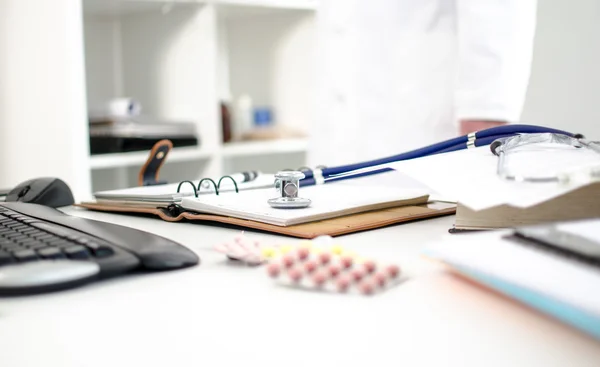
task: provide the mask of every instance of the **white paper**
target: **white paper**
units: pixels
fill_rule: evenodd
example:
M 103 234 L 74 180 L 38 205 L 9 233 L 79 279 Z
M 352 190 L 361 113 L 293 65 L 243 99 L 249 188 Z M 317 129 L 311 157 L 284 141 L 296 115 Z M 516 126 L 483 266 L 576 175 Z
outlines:
M 386 204 L 390 206 L 397 206 L 397 202 L 428 195 L 428 190 L 408 189 L 398 187 L 372 186 L 356 186 L 339 182 L 301 188 L 299 197 L 311 199 L 311 204 L 308 208 L 288 209 L 280 209 L 272 208 L 268 203 L 268 199 L 278 197 L 278 193 L 273 189 L 267 189 L 251 190 L 238 193 L 227 193 L 219 195 L 202 196 L 197 198 L 191 197 L 183 198 L 180 205 L 186 209 L 195 211 L 259 221 L 271 224 L 285 226 L 338 216 L 340 212 L 345 212 L 354 210 L 363 211 L 366 207 Z
M 515 243 L 501 238 L 501 233 L 495 233 L 461 235 L 429 246 L 425 252 L 427 256 L 438 259 L 452 266 L 467 268 L 547 296 L 600 316 L 600 271 L 565 258 L 536 248 Z
M 600 219 L 590 219 L 588 220 L 576 221 L 572 222 L 562 223 L 557 226 L 557 228 L 559 231 L 583 237 L 593 242 L 596 242 L 600 248 Z
M 590 182 L 576 182 L 571 184 L 514 182 L 501 179 L 497 174 L 498 157 L 492 154 L 488 146 L 441 154 L 410 160 L 392 163 L 387 166 L 414 178 L 444 196 L 458 201 L 474 210 L 480 210 L 499 205 L 506 204 L 517 207 L 529 207 L 562 195 L 577 188 L 584 186 Z M 600 155 L 588 149 L 549 149 L 531 146 L 508 156 L 507 161 L 512 172 L 525 174 L 529 176 L 540 176 L 551 175 L 573 169 L 600 163 Z

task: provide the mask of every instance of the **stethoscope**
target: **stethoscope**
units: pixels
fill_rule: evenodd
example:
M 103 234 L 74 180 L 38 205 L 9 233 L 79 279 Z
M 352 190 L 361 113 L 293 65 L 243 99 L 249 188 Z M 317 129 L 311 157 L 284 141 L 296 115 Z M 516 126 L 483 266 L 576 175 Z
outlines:
M 561 135 L 582 142 L 583 136 L 579 134 L 574 134 L 561 130 L 546 127 L 531 125 L 516 124 L 495 127 L 471 133 L 414 150 L 388 157 L 357 163 L 333 167 L 327 167 L 312 169 L 304 169 L 300 171 L 281 171 L 276 174 L 275 186 L 280 196 L 269 200 L 270 206 L 278 208 L 302 208 L 310 205 L 310 200 L 299 197 L 299 188 L 302 187 L 355 178 L 392 171 L 390 167 L 376 168 L 376 167 L 400 161 L 425 157 L 438 154 L 488 145 L 495 143 L 492 152 L 499 156 L 499 160 L 503 158 L 505 150 L 501 148 L 510 138 L 519 136 L 523 134 L 540 134 L 547 133 Z

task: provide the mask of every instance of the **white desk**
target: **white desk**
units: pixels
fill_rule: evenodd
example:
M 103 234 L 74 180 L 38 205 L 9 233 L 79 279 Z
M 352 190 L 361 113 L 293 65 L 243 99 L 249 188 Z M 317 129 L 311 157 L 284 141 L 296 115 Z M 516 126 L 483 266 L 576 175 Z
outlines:
M 390 292 L 374 297 L 331 295 L 278 288 L 267 279 L 264 269 L 233 266 L 211 249 L 214 244 L 231 238 L 238 232 L 231 229 L 194 224 L 173 224 L 154 219 L 138 218 L 70 209 L 68 213 L 127 225 L 172 238 L 195 250 L 203 260 L 200 266 L 184 270 L 115 279 L 64 292 L 23 298 L 0 299 L 0 366 L 311 366 L 600 366 L 600 343 L 583 334 L 507 299 L 444 272 L 435 265 L 419 258 L 419 251 L 426 242 L 444 236 L 453 221 L 453 216 L 407 224 L 341 237 L 343 245 L 367 255 L 384 256 L 399 263 L 410 273 L 411 279 Z M 273 243 L 290 240 L 279 236 L 249 233 L 254 237 Z

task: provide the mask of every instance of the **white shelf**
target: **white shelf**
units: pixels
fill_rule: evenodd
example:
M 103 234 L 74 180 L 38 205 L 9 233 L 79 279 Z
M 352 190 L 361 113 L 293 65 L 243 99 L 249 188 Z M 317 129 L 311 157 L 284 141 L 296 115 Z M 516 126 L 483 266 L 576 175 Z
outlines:
M 263 155 L 293 153 L 302 153 L 306 152 L 308 145 L 307 139 L 280 139 L 276 140 L 273 140 L 238 142 L 225 143 L 222 149 L 222 156 L 228 158 L 242 156 Z
M 83 6 L 85 15 L 108 16 L 123 15 L 144 12 L 155 12 L 159 13 L 163 11 L 167 11 L 170 7 L 179 6 L 196 6 L 201 5 L 205 2 L 200 2 L 197 0 L 83 0 Z
M 270 13 L 274 11 L 297 10 L 312 11 L 317 10 L 318 2 L 314 0 L 214 0 L 214 2 L 222 12 L 220 13 L 230 16 L 245 16 L 259 14 Z
M 226 15 L 236 16 L 240 15 L 244 16 L 258 14 L 262 14 L 276 10 L 316 10 L 318 3 L 314 0 L 84 0 L 84 13 L 88 15 L 107 16 L 123 15 L 142 12 L 167 12 L 171 7 L 190 6 L 201 6 L 207 4 L 214 4 L 224 11 Z
M 133 166 L 140 166 L 144 164 L 148 158 L 149 151 L 141 151 L 139 152 L 113 153 L 109 154 L 92 155 L 90 159 L 90 164 L 92 169 L 103 169 Z M 211 154 L 205 150 L 199 149 L 196 147 L 181 147 L 179 148 L 173 148 L 169 154 L 168 154 L 166 162 L 180 162 L 211 158 Z

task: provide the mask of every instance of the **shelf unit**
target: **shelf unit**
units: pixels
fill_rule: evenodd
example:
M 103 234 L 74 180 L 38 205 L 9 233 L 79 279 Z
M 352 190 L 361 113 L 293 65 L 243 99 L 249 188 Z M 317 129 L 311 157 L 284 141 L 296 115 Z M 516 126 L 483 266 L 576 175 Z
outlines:
M 143 114 L 166 121 L 188 121 L 196 124 L 201 146 L 174 148 L 160 174 L 170 181 L 218 176 L 241 170 L 258 169 L 271 172 L 281 169 L 306 165 L 307 138 L 223 143 L 219 103 L 226 102 L 233 108 L 238 97 L 243 94 L 251 96 L 255 106 L 268 106 L 273 112 L 275 125 L 309 134 L 312 114 L 310 96 L 314 86 L 312 64 L 315 18 L 319 1 L 307 0 L 83 0 L 84 31 L 87 101 L 89 106 L 96 106 L 114 97 L 131 97 L 141 102 Z M 93 191 L 132 186 L 136 184 L 137 172 L 147 157 L 147 152 L 90 155 L 90 165 Z

